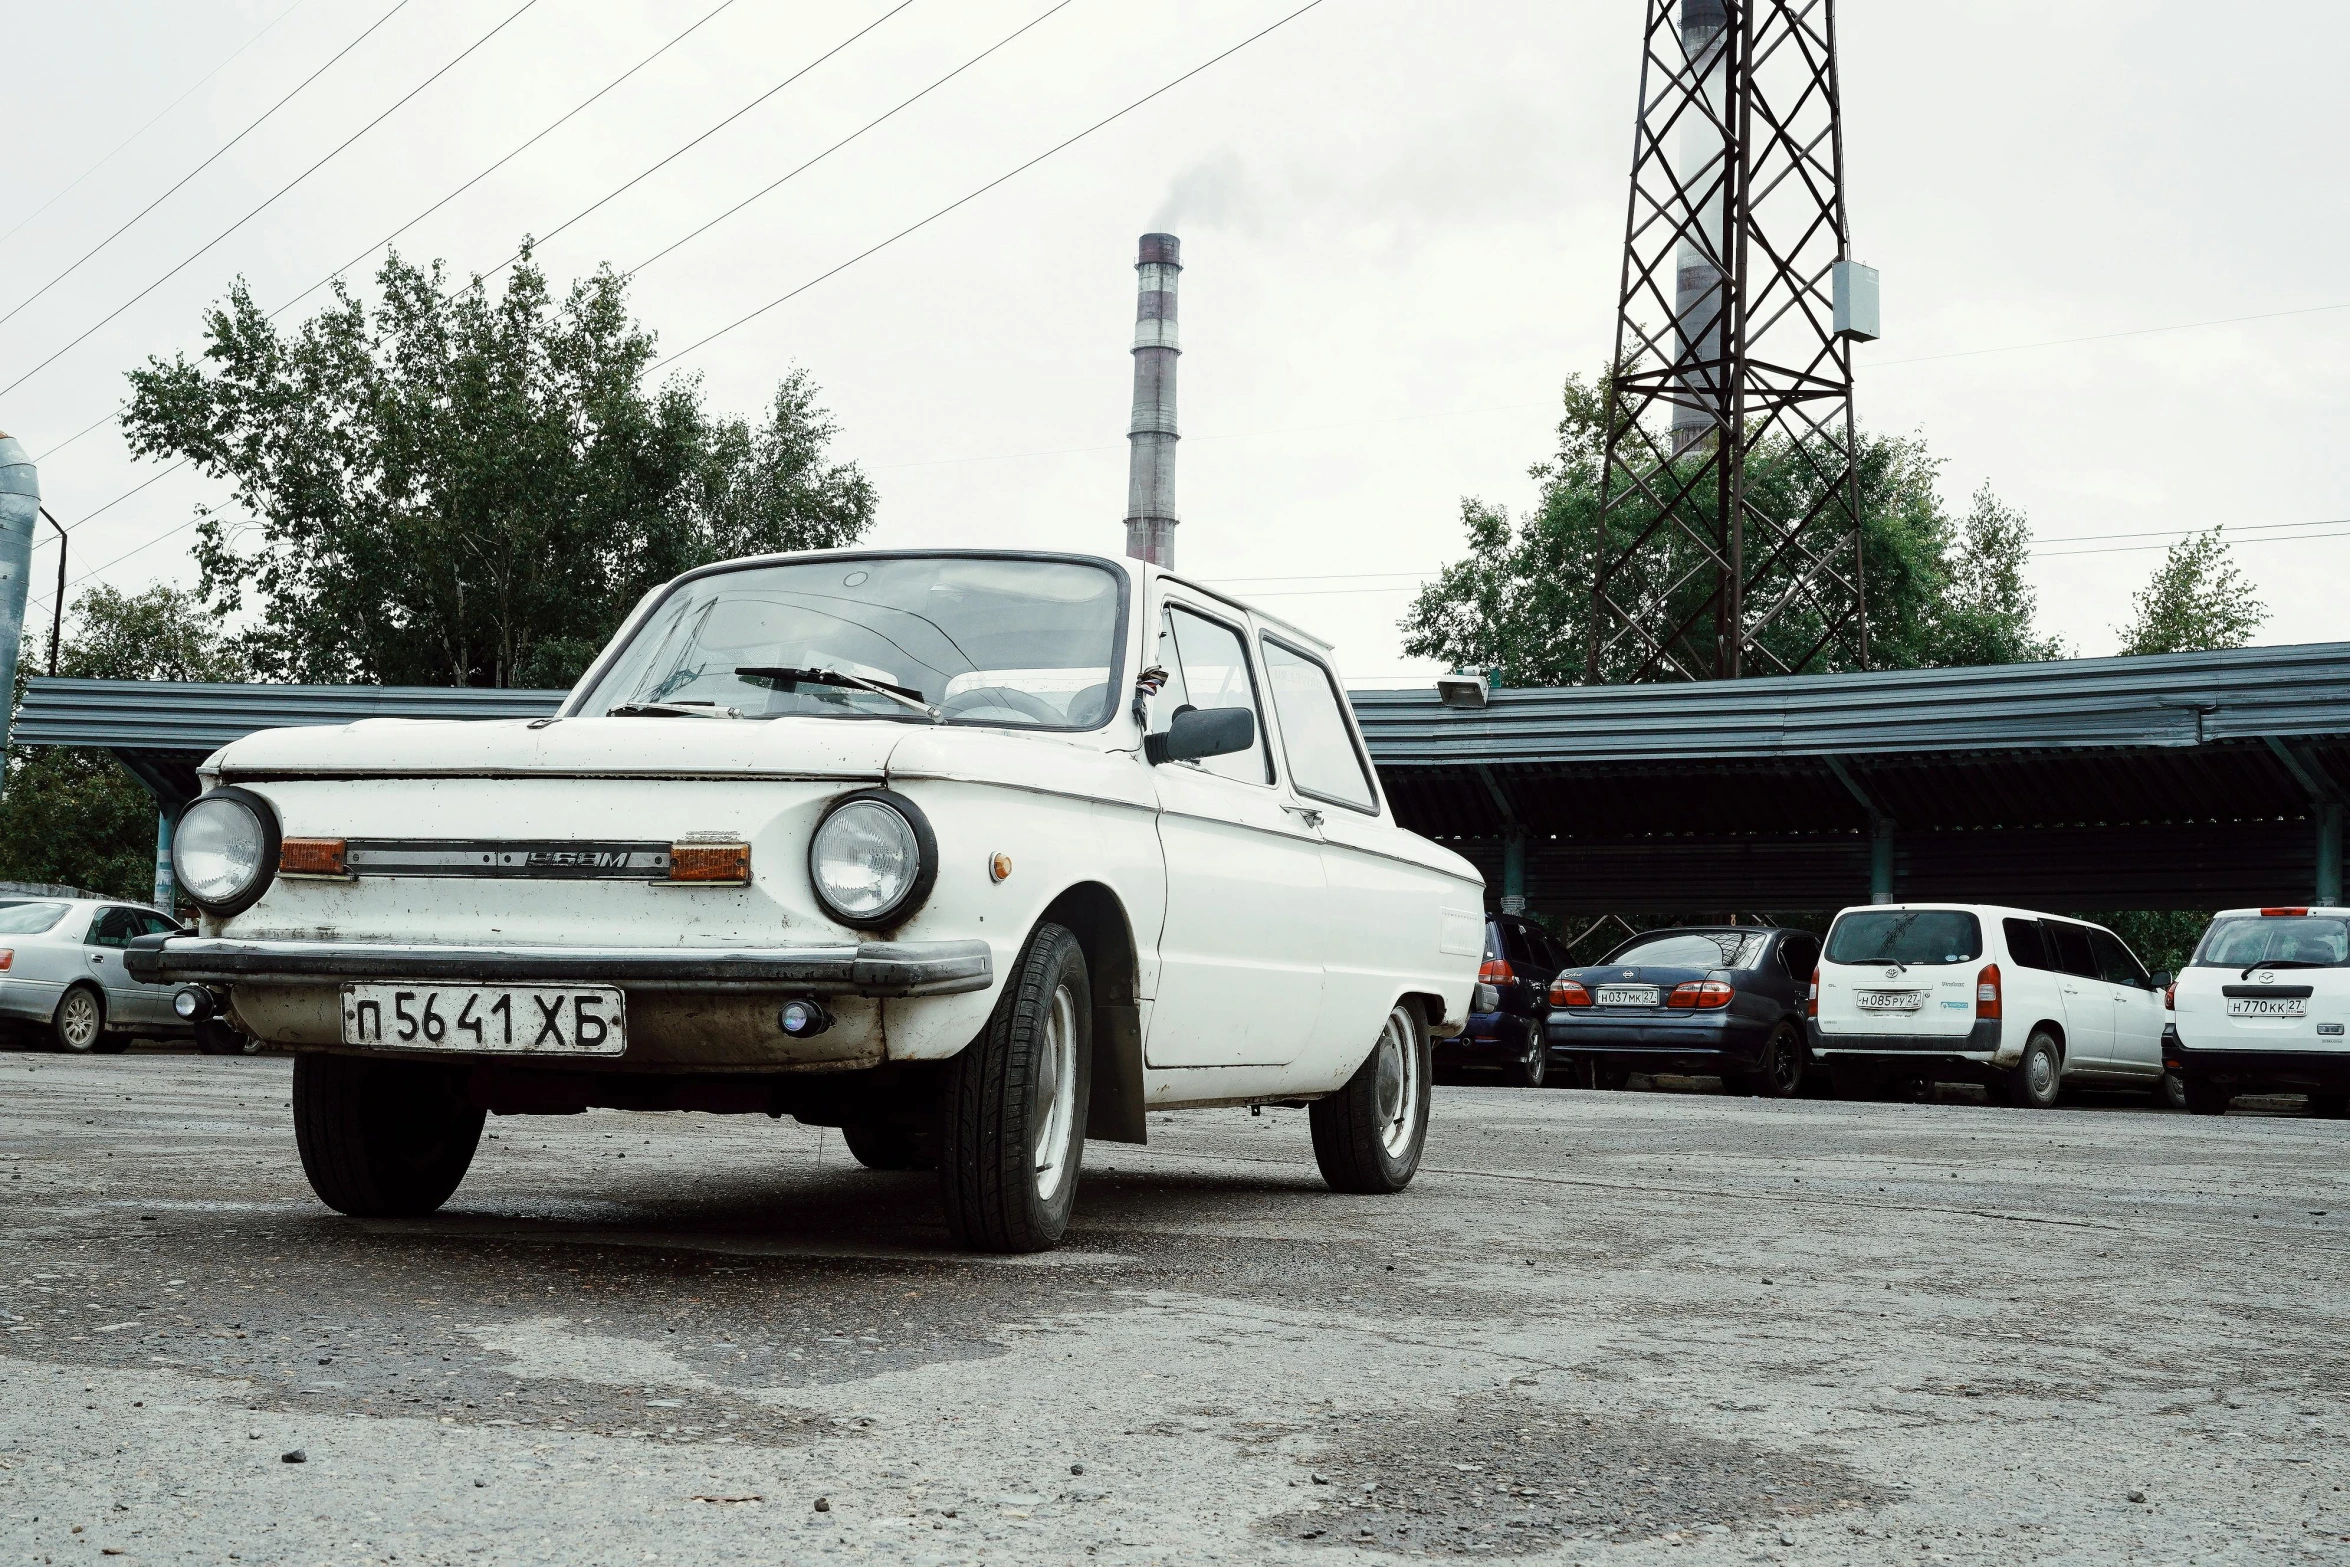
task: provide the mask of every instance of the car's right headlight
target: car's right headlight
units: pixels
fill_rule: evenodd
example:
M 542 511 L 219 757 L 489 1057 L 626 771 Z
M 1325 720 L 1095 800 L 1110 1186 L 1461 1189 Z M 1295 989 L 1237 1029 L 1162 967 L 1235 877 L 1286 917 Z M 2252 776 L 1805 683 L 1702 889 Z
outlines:
M 936 879 L 936 839 L 924 814 L 908 798 L 887 789 L 871 789 L 844 796 L 827 812 L 810 841 L 809 862 L 812 885 L 826 911 L 839 922 L 862 928 L 881 928 L 904 922 L 923 903 Z
M 232 915 L 250 906 L 265 890 L 276 867 L 280 837 L 276 816 L 265 801 L 245 789 L 230 787 L 205 792 L 183 810 L 173 828 L 171 858 L 176 884 L 190 899 L 214 915 Z

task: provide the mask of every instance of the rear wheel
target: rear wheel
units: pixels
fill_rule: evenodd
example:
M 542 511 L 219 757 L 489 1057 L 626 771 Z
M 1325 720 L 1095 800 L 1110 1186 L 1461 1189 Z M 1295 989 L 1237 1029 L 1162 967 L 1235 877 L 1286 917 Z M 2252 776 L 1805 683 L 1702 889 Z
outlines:
M 2187 1077 L 2183 1084 L 2183 1095 L 2186 1109 L 2192 1113 L 2202 1115 L 2225 1115 L 2233 1097 L 2233 1090 L 2206 1079 Z
M 2061 1090 L 2061 1053 L 2053 1036 L 2044 1030 L 2036 1030 L 2031 1034 L 2021 1058 L 2002 1075 L 2001 1086 L 2006 1103 L 2017 1108 L 2049 1108 L 2057 1103 Z
M 2327 1091 L 2313 1091 L 2306 1096 L 2307 1110 L 2312 1117 L 2331 1119 L 2342 1119 L 2350 1116 L 2350 1096 L 2339 1090 Z
M 938 1164 L 947 1222 L 958 1242 L 972 1249 L 1003 1253 L 1045 1251 L 1065 1233 L 1078 1181 L 1090 1087 L 1091 1009 L 1089 976 L 1078 938 L 1062 925 L 1044 924 L 1032 935 L 986 1027 L 951 1063 L 938 1141 Z
M 1402 1000 L 1391 1011 L 1370 1054 L 1342 1089 L 1310 1106 L 1309 1121 L 1317 1163 L 1327 1183 L 1336 1191 L 1371 1194 L 1393 1193 L 1407 1186 L 1416 1172 L 1422 1154 L 1430 1100 L 1428 1034 L 1414 1003 Z
M 937 1163 L 935 1138 L 921 1134 L 911 1128 L 888 1122 L 849 1123 L 842 1127 L 843 1138 L 851 1154 L 865 1167 L 879 1171 L 909 1171 L 934 1169 Z
M 1543 1086 L 1547 1073 L 1547 1042 L 1540 1024 L 1536 1022 L 1529 1027 L 1529 1041 L 1520 1057 L 1508 1063 L 1504 1069 L 1505 1080 L 1514 1086 L 1531 1088 Z
M 100 1053 L 104 1045 L 106 1011 L 103 996 L 94 985 L 78 984 L 68 989 L 58 1003 L 51 1020 L 51 1036 L 56 1048 L 70 1054 Z
M 439 1064 L 379 1060 L 305 1053 L 295 1060 L 292 1087 L 297 1144 L 304 1170 L 317 1196 L 330 1207 L 355 1218 L 419 1217 L 440 1208 L 464 1178 L 478 1143 L 486 1112 L 467 1100 L 462 1071 Z
M 1802 1091 L 1808 1067 L 1808 1050 L 1801 1032 L 1793 1023 L 1782 1020 L 1767 1040 L 1761 1059 L 1754 1070 L 1724 1075 L 1724 1086 L 1733 1093 L 1778 1098 L 1793 1098 Z

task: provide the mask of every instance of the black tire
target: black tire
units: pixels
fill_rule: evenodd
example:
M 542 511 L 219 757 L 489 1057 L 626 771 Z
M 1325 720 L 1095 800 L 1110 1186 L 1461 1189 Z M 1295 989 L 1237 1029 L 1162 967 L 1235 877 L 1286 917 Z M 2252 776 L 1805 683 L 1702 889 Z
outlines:
M 1368 1056 L 1342 1089 L 1310 1105 L 1309 1120 L 1316 1161 L 1327 1184 L 1337 1192 L 1386 1195 L 1406 1188 L 1416 1173 L 1424 1147 L 1430 1100 L 1429 1041 L 1426 1026 L 1414 1001 L 1396 1002 Z
M 1050 923 L 1038 926 L 1022 953 L 985 1028 L 949 1065 L 937 1144 L 941 1190 L 948 1227 L 961 1246 L 998 1253 L 1038 1252 L 1056 1245 L 1067 1227 L 1081 1170 L 1092 1057 L 1090 981 L 1082 949 L 1071 930 Z
M 1547 1074 L 1548 1043 L 1538 1021 L 1529 1027 L 1530 1039 L 1523 1056 L 1504 1065 L 1504 1079 L 1513 1086 L 1524 1088 L 1538 1088 L 1544 1085 Z
M 2052 1034 L 2036 1029 L 2029 1037 L 2024 1052 L 2015 1065 L 2001 1073 L 1999 1086 L 2005 1103 L 2016 1108 L 2046 1109 L 2055 1106 L 2061 1094 L 2062 1054 Z
M 486 1112 L 467 1101 L 462 1070 L 435 1063 L 415 1063 L 304 1053 L 295 1060 L 292 1087 L 297 1144 L 303 1168 L 318 1198 L 341 1213 L 360 1218 L 416 1217 L 438 1210 L 464 1178 L 478 1143 Z
M 2210 1080 L 2190 1076 L 2184 1080 L 2183 1095 L 2186 1109 L 2191 1113 L 2201 1115 L 2224 1115 L 2232 1102 L 2233 1090 Z
M 2184 1110 L 2189 1107 L 2185 1081 L 2177 1073 L 2165 1072 L 2157 1090 L 2157 1100 L 2174 1110 Z
M 1591 1091 L 1608 1092 L 1621 1091 L 1627 1087 L 1630 1074 L 1629 1069 L 1597 1057 L 1584 1057 L 1573 1068 L 1577 1086 Z
M 55 1049 L 66 1054 L 83 1055 L 106 1053 L 106 1006 L 103 992 L 95 985 L 78 983 L 68 987 L 53 1012 L 50 1022 L 50 1040 Z
M 937 1163 L 935 1140 L 911 1128 L 891 1122 L 848 1123 L 841 1128 L 844 1141 L 853 1157 L 866 1168 L 878 1171 L 913 1171 L 934 1169 Z
M 1762 1058 L 1755 1071 L 1739 1074 L 1733 1091 L 1770 1098 L 1793 1098 L 1802 1093 L 1809 1066 L 1809 1048 L 1801 1029 L 1791 1022 L 1783 1020 L 1774 1030 L 1766 1044 Z
M 2312 1091 L 2306 1095 L 2307 1113 L 2314 1118 L 2333 1119 L 2350 1118 L 2350 1096 L 2339 1090 L 2327 1091 Z

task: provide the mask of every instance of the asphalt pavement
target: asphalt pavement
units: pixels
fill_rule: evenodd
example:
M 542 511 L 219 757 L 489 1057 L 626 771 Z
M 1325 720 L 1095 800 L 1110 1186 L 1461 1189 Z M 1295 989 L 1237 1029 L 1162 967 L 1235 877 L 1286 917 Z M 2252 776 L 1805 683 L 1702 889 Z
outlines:
M 2283 1113 L 2194 1118 L 2126 1097 L 2043 1113 L 1961 1104 L 1762 1102 L 1718 1095 L 1440 1087 L 1426 1168 L 1401 1197 L 1335 1197 L 1315 1175 L 1302 1111 L 1154 1113 L 1148 1148 L 1094 1143 L 1065 1249 L 999 1260 L 951 1251 L 926 1176 L 863 1172 L 832 1134 L 764 1118 L 626 1114 L 494 1119 L 472 1174 L 443 1214 L 417 1223 L 354 1223 L 315 1204 L 294 1156 L 285 1059 L 0 1054 L 0 1563 L 1289 1562 L 1488 1556 L 1555 1562 L 2350 1562 L 2350 1125 Z

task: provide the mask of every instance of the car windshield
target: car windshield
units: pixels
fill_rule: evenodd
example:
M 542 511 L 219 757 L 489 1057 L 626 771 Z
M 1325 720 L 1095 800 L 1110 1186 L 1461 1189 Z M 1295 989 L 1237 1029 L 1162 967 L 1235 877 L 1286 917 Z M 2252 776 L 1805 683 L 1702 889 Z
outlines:
M 1605 963 L 1688 968 L 1748 968 L 1758 961 L 1767 942 L 1763 932 L 1717 931 L 1671 931 L 1636 938 L 1617 950 Z
M 42 933 L 51 929 L 66 912 L 67 905 L 55 902 L 0 902 L 0 934 L 13 935 Z
M 2201 941 L 2190 966 L 2241 969 L 2266 964 L 2333 967 L 2350 964 L 2350 922 L 2336 916 L 2233 916 L 2216 919 Z
M 1975 961 L 1982 953 L 1982 930 L 1975 914 L 1956 910 L 1866 910 L 1840 916 L 1830 934 L 1825 955 L 1827 962 L 1838 964 L 1944 965 Z
M 1067 730 L 1095 728 L 1113 713 L 1123 580 L 1109 566 L 1045 560 L 939 555 L 823 559 L 718 572 L 685 582 L 660 602 L 573 711 L 583 715 L 626 714 L 771 718 L 789 715 L 981 724 Z

